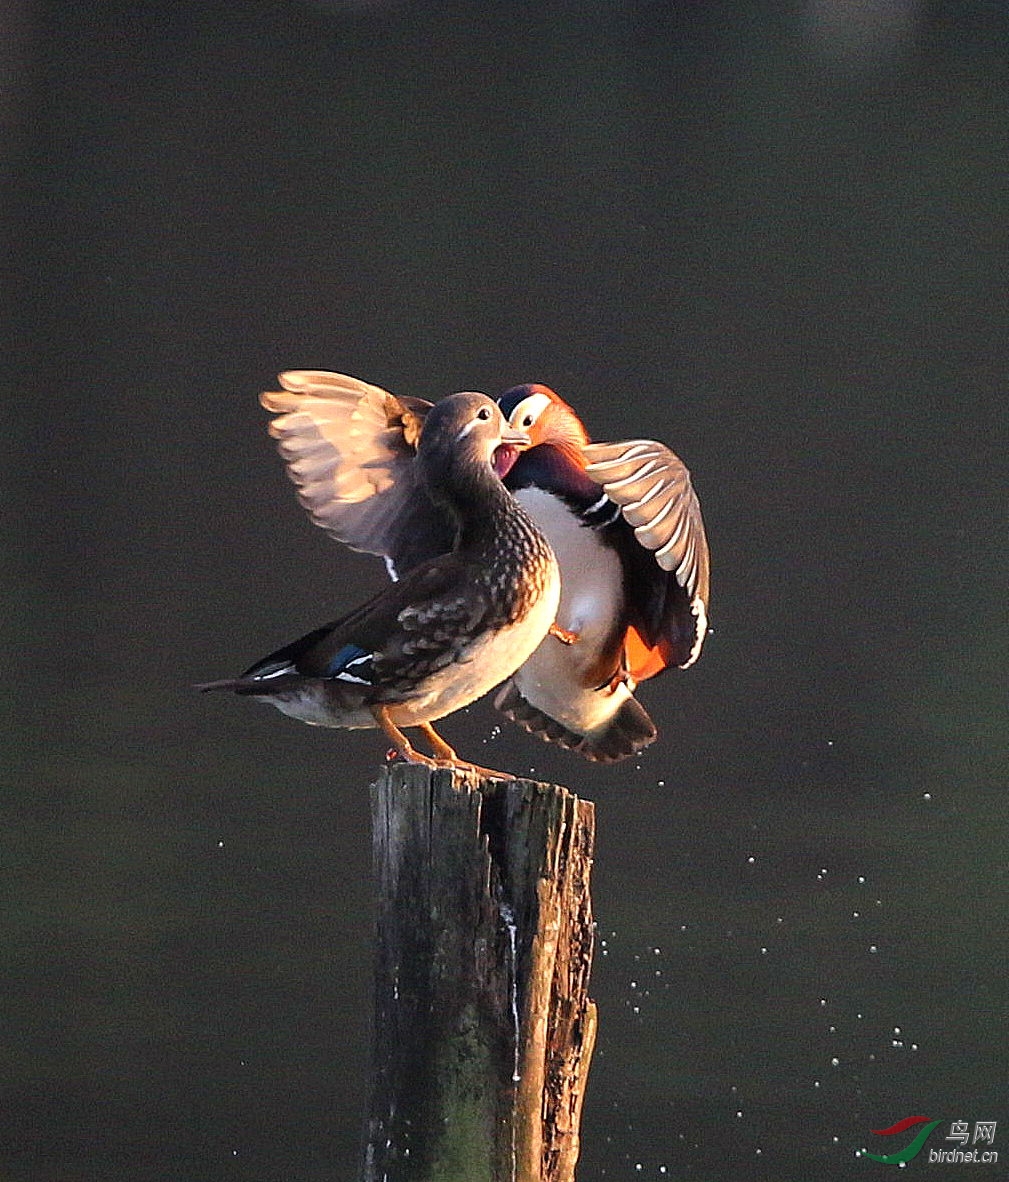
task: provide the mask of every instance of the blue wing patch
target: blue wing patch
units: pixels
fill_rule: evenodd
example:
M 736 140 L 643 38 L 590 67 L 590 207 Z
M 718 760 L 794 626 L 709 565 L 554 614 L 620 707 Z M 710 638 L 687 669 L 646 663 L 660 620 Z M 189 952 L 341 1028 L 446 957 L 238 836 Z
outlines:
M 367 685 L 373 684 L 373 654 L 356 645 L 346 643 L 334 656 L 326 666 L 323 676 L 355 683 Z

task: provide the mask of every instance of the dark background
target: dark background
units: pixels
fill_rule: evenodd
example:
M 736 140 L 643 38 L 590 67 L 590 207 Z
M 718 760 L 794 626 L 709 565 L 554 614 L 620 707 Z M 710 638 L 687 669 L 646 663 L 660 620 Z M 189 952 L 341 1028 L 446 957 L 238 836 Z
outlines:
M 543 380 L 576 405 L 595 438 L 659 437 L 686 458 L 703 502 L 713 552 L 713 632 L 699 665 L 641 690 L 662 737 L 638 762 L 600 770 L 509 728 L 483 702 L 444 727 L 466 756 L 572 786 L 599 806 L 594 896 L 602 946 L 593 981 L 602 1027 L 586 1105 L 581 1179 L 849 1179 L 887 1170 L 854 1154 L 900 1148 L 868 1132 L 908 1115 L 1001 1121 L 994 1145 L 1009 1157 L 1006 1010 L 1006 525 L 1007 19 L 1000 4 L 823 0 L 800 3 L 310 3 L 37 5 L 21 0 L 3 15 L 3 164 L 8 182 L 3 507 L 9 525 L 4 574 L 8 754 L 4 761 L 0 1178 L 20 1182 L 353 1179 L 368 1075 L 372 908 L 367 788 L 385 748 L 373 733 L 317 732 L 249 702 L 196 696 L 192 682 L 226 675 L 361 600 L 383 582 L 375 561 L 340 550 L 304 518 L 269 442 L 256 396 L 283 367 L 329 367 L 419 397 Z

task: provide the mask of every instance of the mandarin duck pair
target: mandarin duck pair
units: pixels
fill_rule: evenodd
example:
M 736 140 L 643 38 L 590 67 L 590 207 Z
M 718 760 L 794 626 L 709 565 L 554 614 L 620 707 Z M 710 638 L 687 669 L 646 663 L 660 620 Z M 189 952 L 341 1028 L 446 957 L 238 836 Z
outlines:
M 253 664 L 241 677 L 203 685 L 257 698 L 312 725 L 350 728 L 379 727 L 405 761 L 490 771 L 460 759 L 431 724 L 501 684 L 494 705 L 521 728 L 597 762 L 612 762 L 635 754 L 656 739 L 655 726 L 634 695 L 636 684 L 674 665 L 686 669 L 698 658 L 707 625 L 709 558 L 701 512 L 686 467 L 667 447 L 651 441 L 591 444 L 575 412 L 545 385 L 522 385 L 493 401 L 480 393 L 457 393 L 436 404 L 392 394 L 348 376 L 320 371 L 293 371 L 280 375 L 282 391 L 262 394 L 262 406 L 278 416 L 269 425 L 301 501 L 315 523 L 351 548 L 383 556 L 393 585 L 356 610 Z M 402 732 L 412 726 L 425 734 L 434 755 L 420 754 Z

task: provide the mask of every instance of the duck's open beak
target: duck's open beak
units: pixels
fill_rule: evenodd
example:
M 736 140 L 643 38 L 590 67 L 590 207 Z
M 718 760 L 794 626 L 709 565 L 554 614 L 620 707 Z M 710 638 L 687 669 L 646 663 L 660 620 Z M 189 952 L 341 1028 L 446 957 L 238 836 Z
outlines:
M 492 458 L 492 467 L 500 479 L 504 479 L 515 463 L 521 451 L 531 446 L 531 439 L 527 433 L 508 427 L 501 433 L 501 442 L 494 452 Z
M 528 433 L 508 426 L 501 432 L 501 440 L 502 444 L 512 446 L 522 450 L 530 447 L 532 442 Z

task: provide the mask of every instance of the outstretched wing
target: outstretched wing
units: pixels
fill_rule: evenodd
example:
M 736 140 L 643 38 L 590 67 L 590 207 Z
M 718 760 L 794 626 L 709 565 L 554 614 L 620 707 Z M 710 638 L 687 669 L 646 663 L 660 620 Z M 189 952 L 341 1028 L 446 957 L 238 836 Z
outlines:
M 299 499 L 315 523 L 351 548 L 387 557 L 395 578 L 428 558 L 452 550 L 453 527 L 432 503 L 418 480 L 414 459 L 423 421 L 432 404 L 420 399 L 398 397 L 350 376 L 322 371 L 290 371 L 280 375 L 281 391 L 262 393 L 260 400 L 264 408 L 277 415 L 268 428 L 298 490 Z
M 651 554 L 650 571 L 656 575 L 655 564 L 670 576 L 654 587 L 663 594 L 651 596 L 652 604 L 640 624 L 638 638 L 631 636 L 628 644 L 632 676 L 639 680 L 658 672 L 671 662 L 686 668 L 698 658 L 706 631 L 709 590 L 709 553 L 700 506 L 685 464 L 663 444 L 646 440 L 635 440 L 616 443 L 592 443 L 583 448 L 587 474 L 602 487 L 607 497 L 619 506 L 639 545 Z

